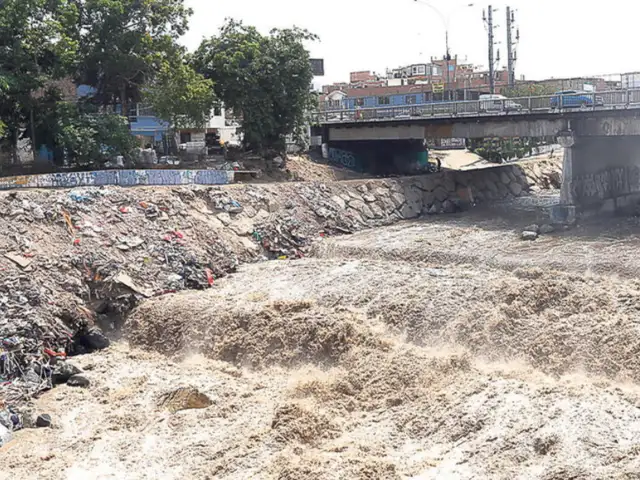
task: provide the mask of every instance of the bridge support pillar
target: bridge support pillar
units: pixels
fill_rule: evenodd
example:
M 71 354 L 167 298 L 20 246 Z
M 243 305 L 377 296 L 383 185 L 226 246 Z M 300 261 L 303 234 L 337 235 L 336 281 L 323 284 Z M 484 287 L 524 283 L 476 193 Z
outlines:
M 575 223 L 576 217 L 576 209 L 575 200 L 573 194 L 573 168 L 575 137 L 573 131 L 567 130 L 558 134 L 557 139 L 561 146 L 564 147 L 563 170 L 563 179 L 561 187 L 560 204 L 552 208 L 550 214 L 552 223 L 563 224 L 571 224 Z
M 625 213 L 629 211 L 635 213 L 640 206 L 640 136 L 575 136 L 572 141 L 566 141 L 561 199 L 561 206 L 551 213 L 555 220 L 572 219 L 576 209 L 583 212 Z

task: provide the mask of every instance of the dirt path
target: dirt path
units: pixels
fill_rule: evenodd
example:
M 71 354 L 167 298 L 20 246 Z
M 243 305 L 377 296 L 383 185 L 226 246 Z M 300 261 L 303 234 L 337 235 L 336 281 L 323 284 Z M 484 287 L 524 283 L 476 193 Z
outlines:
M 441 158 L 443 168 L 455 170 L 469 170 L 481 168 L 488 168 L 495 167 L 498 165 L 487 161 L 478 155 L 467 150 L 437 150 L 434 155 Z M 534 155 L 519 162 L 530 162 L 549 158 L 549 153 Z M 554 158 L 562 158 L 563 152 L 559 150 L 554 152 Z
M 500 218 L 495 211 L 478 211 L 470 216 L 409 223 L 326 240 L 315 251 L 320 258 L 246 265 L 205 292 L 188 292 L 146 301 L 130 318 L 125 332 L 132 345 L 118 344 L 107 351 L 76 359 L 93 383 L 88 390 L 61 387 L 41 397 L 36 410 L 52 414 L 55 429 L 18 431 L 16 440 L 0 451 L 0 479 L 54 478 L 89 479 L 428 479 L 578 479 L 633 478 L 640 469 L 640 333 L 640 291 L 638 250 L 640 229 L 633 219 L 591 224 L 524 243 L 517 236 L 527 217 Z M 195 387 L 213 401 L 208 408 L 171 413 L 161 406 L 163 396 L 179 387 Z

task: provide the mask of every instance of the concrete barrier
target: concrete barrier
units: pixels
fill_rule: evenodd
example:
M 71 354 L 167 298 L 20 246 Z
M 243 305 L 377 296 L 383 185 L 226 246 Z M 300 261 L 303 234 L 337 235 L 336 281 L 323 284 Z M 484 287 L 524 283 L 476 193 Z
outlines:
M 82 186 L 102 186 L 107 185 L 128 186 L 151 185 L 155 186 L 174 185 L 189 185 L 193 184 L 206 185 L 220 185 L 232 183 L 234 179 L 234 171 L 208 170 L 108 170 L 106 171 L 70 172 L 35 175 L 14 176 L 0 178 L 0 190 L 24 188 L 70 188 Z

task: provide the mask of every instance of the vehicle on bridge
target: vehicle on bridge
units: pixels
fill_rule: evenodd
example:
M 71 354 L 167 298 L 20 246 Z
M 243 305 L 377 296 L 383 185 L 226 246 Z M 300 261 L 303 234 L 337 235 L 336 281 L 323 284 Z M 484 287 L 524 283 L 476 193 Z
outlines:
M 551 97 L 550 102 L 551 108 L 577 108 L 584 107 L 603 106 L 604 102 L 603 97 L 595 95 L 591 93 L 573 90 L 568 90 L 564 91 L 556 92 L 555 96 Z
M 503 95 L 492 94 L 479 95 L 479 112 L 492 112 L 503 111 L 507 112 L 512 111 L 519 111 L 523 109 L 522 105 L 509 99 Z

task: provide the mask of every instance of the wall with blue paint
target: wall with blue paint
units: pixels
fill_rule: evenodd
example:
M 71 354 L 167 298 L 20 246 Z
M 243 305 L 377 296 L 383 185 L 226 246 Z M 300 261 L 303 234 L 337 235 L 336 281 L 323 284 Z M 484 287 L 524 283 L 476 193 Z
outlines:
M 87 97 L 91 96 L 95 94 L 97 90 L 95 88 L 88 85 L 79 85 L 76 90 L 76 95 L 80 98 Z
M 341 166 L 347 168 L 358 171 L 361 171 L 363 167 L 362 162 L 358 158 L 353 152 L 337 148 L 328 148 L 328 159 L 330 163 L 336 164 Z
M 133 136 L 146 136 L 153 137 L 155 141 L 162 141 L 164 134 L 168 131 L 169 127 L 168 123 L 154 116 L 147 116 L 142 115 L 134 117 L 135 121 L 131 122 L 130 129 Z M 81 85 L 76 88 L 76 93 L 79 98 L 88 97 L 96 93 L 96 89 L 87 85 Z M 121 108 L 118 104 L 115 108 L 117 113 L 121 113 Z
M 111 170 L 107 171 L 71 172 L 38 175 L 18 176 L 0 178 L 0 190 L 23 188 L 70 188 L 84 186 L 97 186 L 114 185 L 126 187 L 144 185 L 159 186 L 182 185 L 220 185 L 232 183 L 234 179 L 234 171 L 208 170 Z
M 163 137 L 163 134 L 167 132 L 169 125 L 165 122 L 155 117 L 138 116 L 135 122 L 131 122 L 130 126 L 132 135 L 139 136 L 137 135 L 146 136 L 153 136 L 155 141 L 161 141 Z
M 374 108 L 379 107 L 400 106 L 420 104 L 426 103 L 426 94 L 421 92 L 419 93 L 401 94 L 391 95 L 358 97 L 364 102 L 364 106 L 360 108 Z M 346 109 L 355 109 L 357 97 L 348 97 L 343 100 Z M 389 99 L 389 103 L 380 103 L 380 97 L 387 98 Z M 414 102 L 414 103 L 407 102 L 407 97 L 412 97 Z

